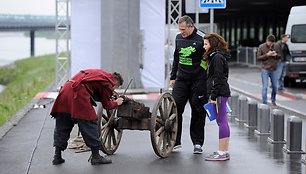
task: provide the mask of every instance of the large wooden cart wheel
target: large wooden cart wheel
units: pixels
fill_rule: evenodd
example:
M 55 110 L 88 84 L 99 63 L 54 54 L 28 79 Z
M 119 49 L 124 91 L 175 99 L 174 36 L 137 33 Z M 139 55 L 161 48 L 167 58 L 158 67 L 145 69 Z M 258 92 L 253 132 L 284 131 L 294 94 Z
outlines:
M 106 110 L 101 107 L 100 107 L 98 111 L 98 126 L 101 144 L 101 149 L 105 154 L 112 155 L 117 149 L 120 143 L 123 131 L 122 130 L 117 128 L 117 120 L 118 122 L 117 115 L 117 109 L 110 110 Z
M 166 92 L 164 92 L 158 98 L 152 111 L 151 120 L 151 140 L 153 148 L 155 152 L 158 156 L 163 158 L 169 156 L 174 146 L 176 138 L 177 132 L 178 122 L 177 111 L 177 107 L 173 97 L 172 97 L 170 93 Z

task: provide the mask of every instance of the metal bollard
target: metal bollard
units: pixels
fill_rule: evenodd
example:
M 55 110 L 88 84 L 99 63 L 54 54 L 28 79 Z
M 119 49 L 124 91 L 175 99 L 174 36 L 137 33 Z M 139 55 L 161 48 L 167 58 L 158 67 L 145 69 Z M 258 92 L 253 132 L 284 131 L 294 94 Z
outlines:
M 285 152 L 289 154 L 301 154 L 306 153 L 301 150 L 302 133 L 302 120 L 298 117 L 294 116 L 290 116 L 287 120 L 287 140 L 286 147 L 284 147 Z
M 304 159 L 302 159 L 302 161 L 306 166 L 306 155 Z M 305 150 L 306 148 L 306 142 L 305 144 Z M 306 169 L 305 168 L 305 170 L 306 170 Z
M 246 119 L 248 112 L 247 97 L 245 96 L 239 96 L 238 103 L 238 107 L 239 111 L 238 116 L 239 117 L 235 118 L 237 122 L 242 123 L 246 122 Z
M 257 112 L 258 108 L 257 105 L 258 105 L 256 101 L 251 99 L 252 100 L 248 100 L 247 105 L 248 103 L 248 109 L 247 120 L 245 124 L 246 127 L 249 128 L 256 128 L 257 126 Z
M 234 92 L 232 92 L 231 97 L 231 99 L 230 106 L 232 110 L 231 115 L 233 117 L 237 117 L 238 115 L 238 97 L 239 97 L 238 93 Z
M 284 112 L 281 110 L 277 109 L 273 109 L 271 117 L 271 134 L 269 138 L 268 136 L 268 142 L 272 143 L 273 144 L 284 144 L 287 142 L 284 139 Z
M 283 159 L 284 155 L 283 150 L 283 146 L 285 145 L 281 144 L 273 144 L 272 146 L 270 145 L 268 146 L 269 152 L 270 152 L 272 157 L 274 158 L 272 159 L 280 160 L 278 159 Z
M 261 104 L 258 106 L 257 119 L 257 127 L 254 132 L 258 135 L 270 135 L 270 109 L 268 105 L 266 104 Z
M 231 102 L 231 98 L 230 96 L 227 100 L 227 102 L 230 107 L 231 109 L 232 107 Z

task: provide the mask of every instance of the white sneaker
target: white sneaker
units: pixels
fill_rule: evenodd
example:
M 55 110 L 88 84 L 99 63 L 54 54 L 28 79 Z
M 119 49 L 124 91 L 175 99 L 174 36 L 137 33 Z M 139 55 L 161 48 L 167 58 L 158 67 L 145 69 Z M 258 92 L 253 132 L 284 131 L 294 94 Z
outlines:
M 173 147 L 173 151 L 174 150 L 182 148 L 182 145 L 180 144 L 176 145 Z
M 201 145 L 197 144 L 194 145 L 194 149 L 193 153 L 196 154 L 202 154 L 203 152 Z

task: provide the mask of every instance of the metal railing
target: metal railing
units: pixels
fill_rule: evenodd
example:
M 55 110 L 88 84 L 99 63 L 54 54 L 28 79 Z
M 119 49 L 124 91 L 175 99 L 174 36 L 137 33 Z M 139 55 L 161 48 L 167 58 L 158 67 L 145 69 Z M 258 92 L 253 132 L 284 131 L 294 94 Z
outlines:
M 242 64 L 254 66 L 260 66 L 260 62 L 256 60 L 257 47 L 246 47 L 238 46 L 237 49 L 237 56 L 236 60 L 238 64 Z

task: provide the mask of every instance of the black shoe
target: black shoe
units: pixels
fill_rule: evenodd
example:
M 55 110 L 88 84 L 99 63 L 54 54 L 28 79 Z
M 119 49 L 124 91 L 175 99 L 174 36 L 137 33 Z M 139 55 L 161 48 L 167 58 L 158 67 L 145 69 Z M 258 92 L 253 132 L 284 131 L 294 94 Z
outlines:
M 54 158 L 52 162 L 53 165 L 58 165 L 63 163 L 66 161 L 62 158 Z
M 272 102 L 272 106 L 274 107 L 278 107 L 277 106 L 276 102 Z
M 284 90 L 284 88 L 278 88 L 278 92 L 283 92 Z
M 94 155 L 96 156 L 92 156 L 91 160 L 91 164 L 93 165 L 106 164 L 112 163 L 112 160 L 104 158 L 105 157 L 98 155 Z
M 61 152 L 62 152 L 61 148 L 60 148 L 56 146 L 55 147 L 55 152 L 54 157 L 52 163 L 54 165 L 58 165 L 64 163 L 65 161 L 62 157 Z

